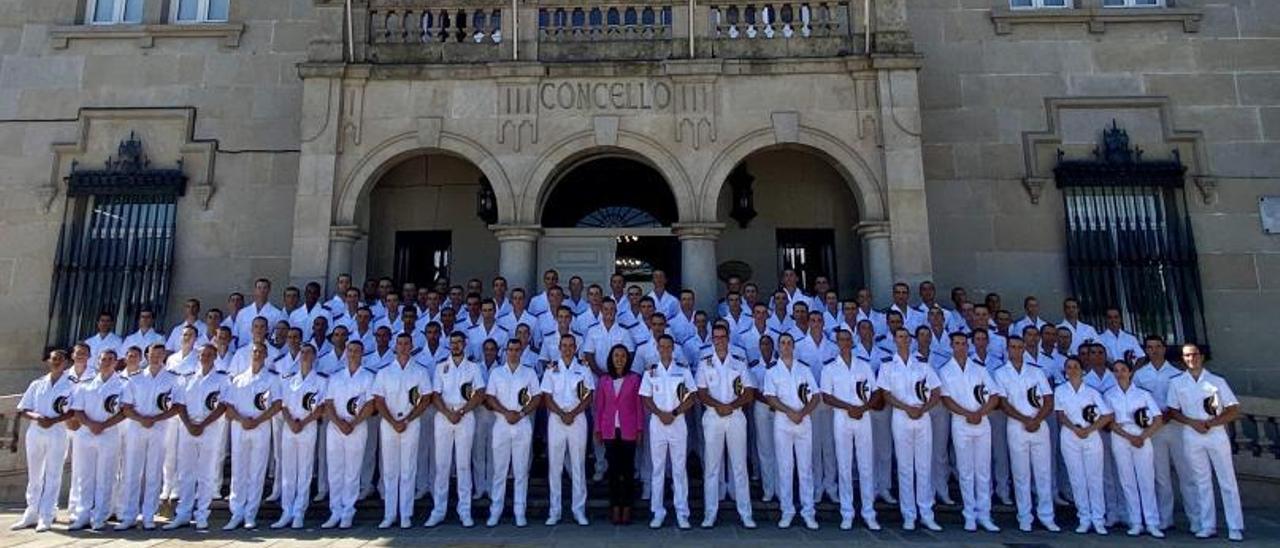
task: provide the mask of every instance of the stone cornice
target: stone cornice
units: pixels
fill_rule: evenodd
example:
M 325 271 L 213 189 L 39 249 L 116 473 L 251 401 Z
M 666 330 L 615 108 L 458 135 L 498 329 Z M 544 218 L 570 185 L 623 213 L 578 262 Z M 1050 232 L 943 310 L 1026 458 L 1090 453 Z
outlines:
M 71 40 L 136 40 L 139 47 L 144 48 L 154 47 L 155 38 L 203 38 L 208 37 L 219 38 L 223 46 L 230 48 L 239 48 L 241 37 L 245 29 L 244 23 L 194 23 L 190 24 L 91 25 L 78 25 L 56 26 L 48 28 L 48 38 L 51 47 L 55 49 L 67 49 Z
M 991 10 L 991 19 L 995 27 L 995 33 L 1001 35 L 1013 33 L 1013 25 L 1036 24 L 1085 24 L 1091 33 L 1104 33 L 1108 24 L 1117 23 L 1150 23 L 1173 22 L 1182 24 L 1185 33 L 1198 33 L 1204 10 L 1179 8 L 1085 8 L 1063 9 L 1011 9 L 1007 7 L 996 7 Z

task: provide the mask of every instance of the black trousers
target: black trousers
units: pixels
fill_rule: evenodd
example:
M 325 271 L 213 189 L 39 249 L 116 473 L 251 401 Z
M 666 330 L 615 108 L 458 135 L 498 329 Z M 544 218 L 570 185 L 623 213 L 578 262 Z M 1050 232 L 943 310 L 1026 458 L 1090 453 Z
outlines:
M 629 507 L 633 505 L 635 497 L 634 460 L 637 445 L 635 441 L 622 440 L 621 431 L 615 431 L 615 439 L 605 441 L 606 457 L 608 465 L 607 470 L 610 507 Z

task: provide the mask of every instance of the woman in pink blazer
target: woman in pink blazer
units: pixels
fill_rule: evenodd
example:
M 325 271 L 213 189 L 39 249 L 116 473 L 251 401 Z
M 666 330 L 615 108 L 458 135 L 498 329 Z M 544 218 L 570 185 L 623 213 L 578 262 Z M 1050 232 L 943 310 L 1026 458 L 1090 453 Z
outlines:
M 607 373 L 600 376 L 595 393 L 595 440 L 605 444 L 611 509 L 611 520 L 614 524 L 623 525 L 630 523 L 630 515 L 635 496 L 634 475 L 634 460 L 637 444 L 641 439 L 643 419 L 641 399 L 638 392 L 641 384 L 641 376 L 631 371 L 631 355 L 623 345 L 616 345 L 609 351 Z

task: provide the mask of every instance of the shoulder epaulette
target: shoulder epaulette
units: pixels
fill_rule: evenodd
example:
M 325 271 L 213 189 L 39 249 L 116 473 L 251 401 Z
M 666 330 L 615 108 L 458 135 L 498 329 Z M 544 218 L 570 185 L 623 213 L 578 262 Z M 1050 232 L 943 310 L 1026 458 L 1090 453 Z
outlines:
M 894 358 L 891 354 L 890 356 L 886 356 L 881 358 L 882 363 L 886 363 L 891 362 Z
M 322 304 L 321 307 L 322 309 L 327 311 L 331 311 L 331 309 L 328 304 Z
M 884 352 L 892 354 L 892 350 L 886 348 L 882 346 L 875 347 L 883 352 Z
M 278 373 L 275 370 L 271 369 L 265 369 L 264 371 L 272 375 L 277 375 L 278 377 Z
M 921 355 L 917 355 L 916 358 L 920 361 L 925 362 L 929 361 L 928 360 L 927 356 Z
M 875 343 L 886 339 L 886 335 L 882 334 L 880 335 L 876 335 L 874 339 Z
M 317 356 L 317 360 L 318 360 L 327 356 L 333 352 L 332 350 L 326 350 Z
M 753 367 L 761 362 L 760 361 L 759 359 L 753 359 L 755 360 L 750 360 L 748 363 L 749 367 Z
M 976 357 L 972 359 L 972 361 L 980 366 L 981 366 L 985 367 L 986 365 L 984 361 Z
M 636 328 L 639 324 L 638 322 L 633 322 L 629 324 L 619 322 L 619 325 L 626 329 L 632 329 Z
M 363 355 L 366 356 L 374 355 L 376 353 L 376 349 L 373 350 L 365 351 Z
M 329 375 L 319 371 L 316 371 L 316 374 L 322 378 L 327 379 L 329 378 Z
M 218 369 L 216 369 L 212 372 L 216 374 L 227 375 L 229 376 L 229 372 L 224 370 Z M 190 373 L 193 374 L 195 373 Z
M 571 329 L 570 332 L 574 335 L 581 337 L 585 336 L 583 333 L 577 330 Z
M 371 368 L 366 366 L 363 366 L 359 369 L 367 371 L 372 374 L 376 375 L 377 371 Z
M 553 329 L 553 330 L 542 333 L 544 338 L 549 337 L 556 335 L 557 331 Z
M 812 367 L 805 361 L 800 359 L 796 359 L 795 362 L 800 364 L 806 367 Z
M 275 358 L 274 357 L 273 361 L 279 361 L 288 357 L 288 353 L 287 352 L 283 352 Z

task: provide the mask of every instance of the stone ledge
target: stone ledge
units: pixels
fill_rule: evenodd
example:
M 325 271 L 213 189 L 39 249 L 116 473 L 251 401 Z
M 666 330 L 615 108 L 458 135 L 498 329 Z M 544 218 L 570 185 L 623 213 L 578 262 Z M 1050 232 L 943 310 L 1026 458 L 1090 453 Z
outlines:
M 50 46 L 55 49 L 66 49 L 72 40 L 124 39 L 137 41 L 139 48 L 154 48 L 155 38 L 198 38 L 207 37 L 220 38 L 223 46 L 230 48 L 238 48 L 245 28 L 244 23 L 193 23 L 189 24 L 100 25 L 75 25 L 50 27 L 48 31 Z
M 1104 33 L 1108 24 L 1117 23 L 1144 23 L 1177 22 L 1182 24 L 1185 33 L 1198 33 L 1204 10 L 1177 8 L 1089 8 L 1067 9 L 1022 9 L 1016 10 L 1005 7 L 992 8 L 991 17 L 997 35 L 1012 34 L 1014 25 L 1033 24 L 1085 24 L 1091 33 Z

